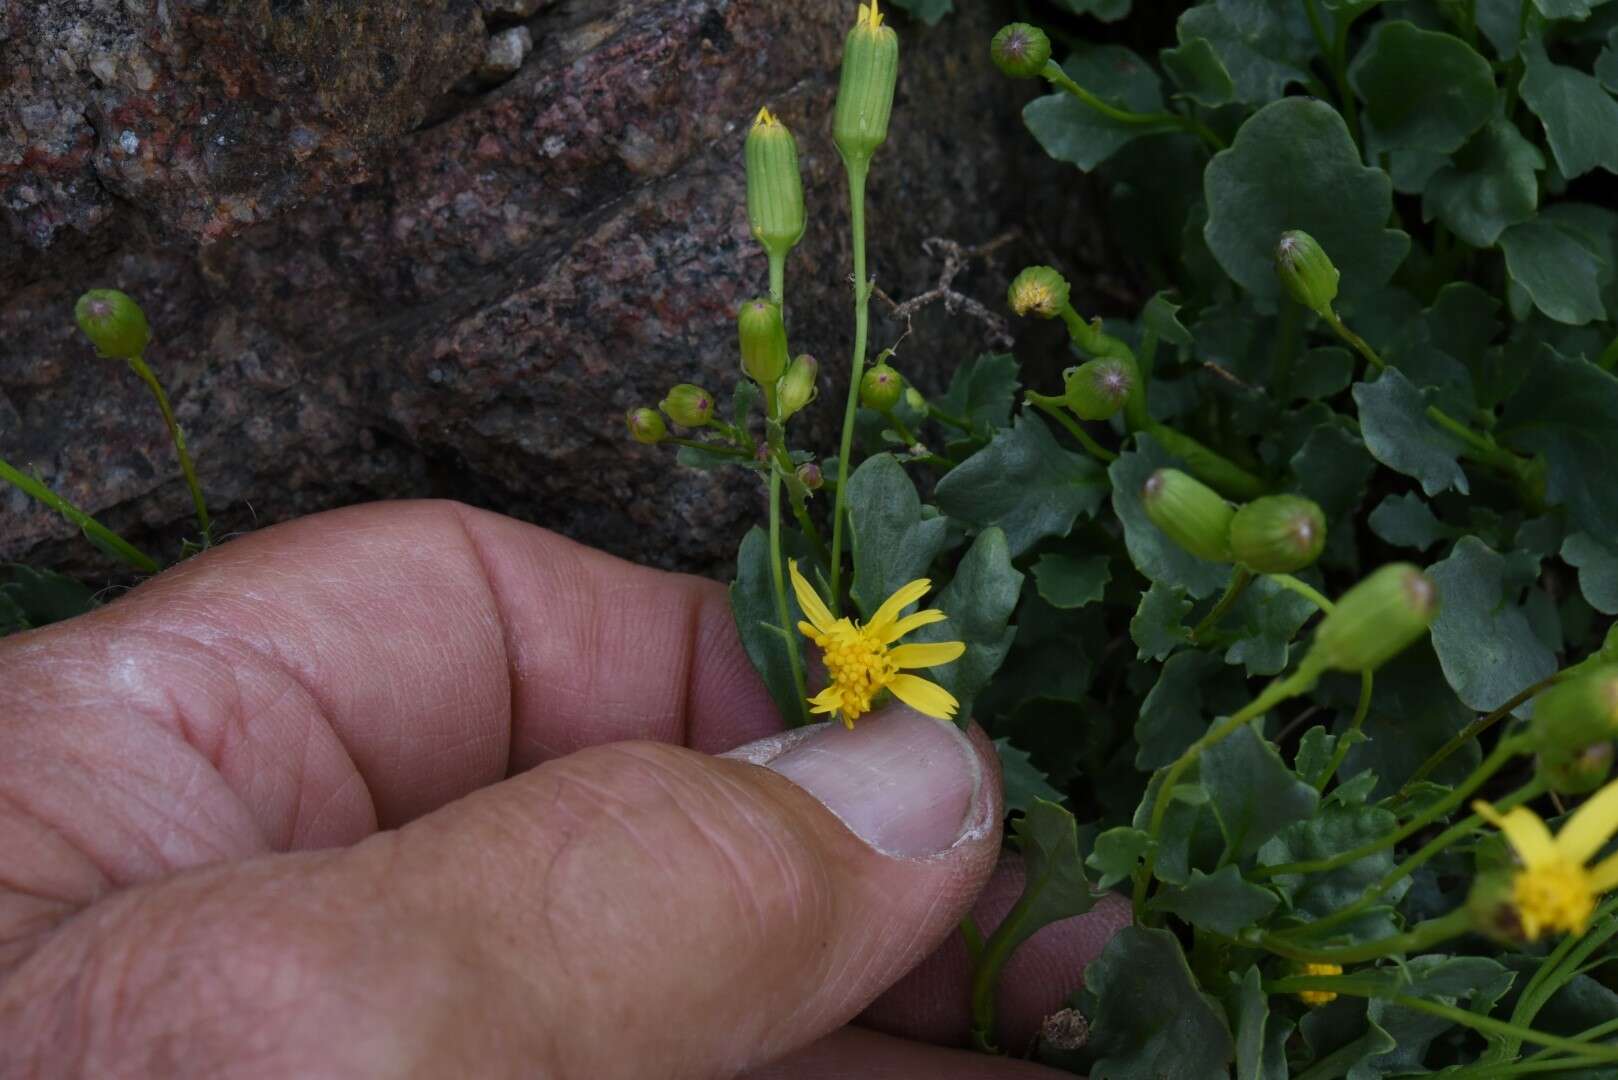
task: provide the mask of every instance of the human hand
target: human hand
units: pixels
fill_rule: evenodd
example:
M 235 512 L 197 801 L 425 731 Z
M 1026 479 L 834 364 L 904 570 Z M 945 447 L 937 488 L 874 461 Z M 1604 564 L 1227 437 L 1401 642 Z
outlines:
M 814 1076 L 1037 1077 L 1046 1069 L 926 1045 L 965 1032 L 965 956 L 951 931 L 986 886 L 977 914 L 991 928 L 1016 896 L 1018 866 L 997 863 L 1001 806 L 993 753 L 981 736 L 900 711 L 858 727 L 786 735 L 738 644 L 721 586 L 637 567 L 511 520 L 449 504 L 393 504 L 332 512 L 251 535 L 183 564 L 95 614 L 0 643 L 0 1075 L 364 1075 L 727 1076 L 758 1067 L 772 1080 Z M 1020 1046 L 1128 914 L 1109 900 L 1094 914 L 1045 930 L 1010 965 L 1001 1011 L 1010 1044 Z

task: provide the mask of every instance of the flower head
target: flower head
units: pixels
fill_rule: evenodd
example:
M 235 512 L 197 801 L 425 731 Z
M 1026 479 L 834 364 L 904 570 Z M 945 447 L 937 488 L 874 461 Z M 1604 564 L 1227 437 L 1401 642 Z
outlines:
M 917 628 L 946 620 L 945 612 L 928 608 L 900 618 L 901 612 L 928 592 L 932 583 L 925 578 L 907 583 L 887 599 L 864 626 L 846 617 L 837 619 L 792 561 L 788 563 L 794 591 L 807 620 L 798 624 L 800 630 L 821 649 L 830 684 L 810 699 L 814 713 L 839 716 L 847 727 L 870 710 L 877 695 L 886 690 L 917 711 L 939 719 L 952 719 L 960 703 L 946 689 L 918 676 L 905 673 L 905 669 L 936 667 L 957 660 L 965 650 L 964 642 L 895 644 L 901 637 Z
M 1547 932 L 1582 933 L 1587 927 L 1600 895 L 1618 886 L 1618 856 L 1611 856 L 1588 868 L 1586 864 L 1618 830 L 1618 782 L 1602 788 L 1574 812 L 1554 838 L 1541 817 L 1525 807 L 1517 807 L 1502 815 L 1486 802 L 1473 802 L 1473 810 L 1502 830 L 1521 863 L 1512 877 L 1511 895 L 1525 940 L 1533 941 Z
M 1304 976 L 1332 976 L 1342 974 L 1343 968 L 1335 963 L 1307 962 L 1299 967 L 1297 973 Z M 1317 990 L 1301 990 L 1296 993 L 1300 1001 L 1312 1007 L 1316 1007 L 1330 1003 L 1338 997 L 1337 992 Z

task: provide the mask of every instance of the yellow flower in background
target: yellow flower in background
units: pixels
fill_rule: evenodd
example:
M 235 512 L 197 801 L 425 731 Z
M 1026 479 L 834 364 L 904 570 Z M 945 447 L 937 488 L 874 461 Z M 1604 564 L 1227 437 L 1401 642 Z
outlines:
M 1501 829 L 1522 863 L 1512 878 L 1512 899 L 1526 939 L 1532 941 L 1548 932 L 1584 933 L 1600 895 L 1618 887 L 1618 856 L 1610 856 L 1590 868 L 1585 865 L 1618 830 L 1618 781 L 1605 786 L 1577 809 L 1554 837 L 1542 819 L 1529 809 L 1520 806 L 1502 815 L 1486 802 L 1474 801 L 1473 811 Z
M 1332 976 L 1342 974 L 1343 968 L 1339 965 L 1332 963 L 1310 962 L 1301 965 L 1296 973 L 1305 976 Z M 1338 997 L 1337 992 L 1316 990 L 1303 990 L 1297 992 L 1297 997 L 1309 1007 L 1316 1007 L 1330 1003 Z
M 831 684 L 809 699 L 814 713 L 836 715 L 851 729 L 855 720 L 871 710 L 874 698 L 885 689 L 915 710 L 938 719 L 953 719 L 960 703 L 944 688 L 921 677 L 904 673 L 904 669 L 930 668 L 954 661 L 965 652 L 964 642 L 952 642 L 896 645 L 897 640 L 916 629 L 947 619 L 945 613 L 936 609 L 921 610 L 900 618 L 901 612 L 928 592 L 932 585 L 928 579 L 913 580 L 893 593 L 863 627 L 848 618 L 836 618 L 792 560 L 789 565 L 794 591 L 807 620 L 798 624 L 800 630 L 821 649 Z

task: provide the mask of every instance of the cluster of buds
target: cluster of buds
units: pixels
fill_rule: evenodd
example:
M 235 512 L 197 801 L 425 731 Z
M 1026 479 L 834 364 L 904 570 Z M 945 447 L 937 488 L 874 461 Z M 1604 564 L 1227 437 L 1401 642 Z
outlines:
M 1155 471 L 1142 488 L 1142 501 L 1149 519 L 1183 550 L 1212 562 L 1235 562 L 1257 573 L 1291 573 L 1315 563 L 1324 548 L 1327 530 L 1322 509 L 1310 499 L 1293 495 L 1262 496 L 1237 508 L 1204 483 L 1179 470 L 1166 468 Z
M 629 410 L 625 418 L 630 437 L 638 442 L 654 446 L 670 436 L 664 417 L 682 427 L 697 429 L 705 428 L 715 423 L 715 402 L 712 394 L 702 387 L 688 383 L 682 383 L 670 388 L 658 407 L 663 414 L 650 408 L 641 407 Z

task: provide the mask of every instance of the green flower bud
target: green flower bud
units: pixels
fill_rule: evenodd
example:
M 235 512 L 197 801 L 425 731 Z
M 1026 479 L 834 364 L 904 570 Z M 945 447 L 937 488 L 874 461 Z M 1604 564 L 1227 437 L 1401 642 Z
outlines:
M 1018 316 L 1034 315 L 1045 320 L 1059 315 L 1068 304 L 1070 293 L 1069 284 L 1059 272 L 1048 266 L 1033 266 L 1025 269 L 1013 280 L 1008 291 L 1008 304 Z
M 799 465 L 796 470 L 797 479 L 811 492 L 820 490 L 824 484 L 822 471 L 819 465 L 811 461 Z
M 905 389 L 903 379 L 895 369 L 885 363 L 879 363 L 865 372 L 860 385 L 860 401 L 865 407 L 884 412 L 891 411 L 898 403 Z
M 1438 612 L 1439 602 L 1435 583 L 1417 567 L 1404 562 L 1381 567 L 1346 592 L 1321 622 L 1315 636 L 1313 651 L 1326 668 L 1350 672 L 1360 672 L 1376 669 L 1426 633 Z
M 1322 316 L 1329 310 L 1338 292 L 1339 272 L 1316 240 L 1302 230 L 1290 230 L 1282 234 L 1275 250 L 1276 270 L 1282 285 L 1294 300 Z
M 1321 508 L 1311 500 L 1296 495 L 1274 495 L 1261 497 L 1239 508 L 1232 519 L 1229 538 L 1232 553 L 1236 561 L 1259 573 L 1291 573 L 1312 564 L 1320 555 L 1326 540 L 1326 522 Z
M 715 406 L 714 398 L 705 389 L 695 385 L 682 383 L 671 388 L 659 406 L 666 415 L 677 424 L 694 428 L 706 426 L 712 418 Z
M 770 255 L 783 258 L 801 239 L 806 227 L 805 207 L 795 139 L 790 131 L 764 108 L 759 111 L 745 142 L 747 210 L 752 233 Z
M 1090 360 L 1069 371 L 1065 379 L 1065 404 L 1081 419 L 1093 421 L 1107 420 L 1121 410 L 1136 385 L 1134 366 L 1118 358 L 1106 357 Z
M 788 348 L 780 307 L 768 299 L 759 298 L 744 302 L 738 314 L 739 340 L 743 371 L 763 388 L 767 396 L 773 396 L 775 384 L 785 372 L 788 362 Z
M 858 21 L 845 37 L 844 53 L 833 121 L 833 138 L 845 162 L 851 166 L 864 166 L 885 141 L 897 78 L 898 40 L 892 28 L 883 25 L 877 0 L 869 0 L 869 4 L 861 6 Z
M 656 411 L 649 408 L 636 408 L 628 411 L 625 418 L 630 437 L 638 442 L 649 445 L 654 445 L 664 440 L 668 433 L 663 418 Z
M 1614 749 L 1612 741 L 1601 741 L 1576 750 L 1546 749 L 1539 754 L 1536 761 L 1537 775 L 1550 791 L 1565 795 L 1577 795 L 1590 793 L 1603 785 L 1611 773 L 1614 757 Z
M 1187 474 L 1175 469 L 1165 468 L 1154 472 L 1142 487 L 1142 499 L 1148 518 L 1177 545 L 1197 557 L 1214 562 L 1231 562 L 1228 538 L 1230 521 L 1235 511 L 1218 493 Z
M 1016 78 L 1032 78 L 1041 74 L 1052 53 L 1050 40 L 1042 29 L 1026 23 L 1011 23 L 1001 28 L 992 39 L 990 53 L 992 60 L 1003 74 Z
M 1531 731 L 1540 750 L 1571 753 L 1595 743 L 1618 738 L 1618 665 L 1602 665 L 1559 682 L 1535 696 Z
M 1471 919 L 1472 929 L 1479 934 L 1498 943 L 1509 945 L 1521 945 L 1528 941 L 1514 895 L 1514 873 L 1507 868 L 1481 874 L 1476 878 L 1466 901 L 1466 909 Z
M 150 328 L 143 310 L 135 300 L 123 292 L 112 289 L 95 289 L 82 294 L 75 306 L 75 318 L 78 325 L 103 357 L 128 360 L 143 354 L 150 342 Z
M 784 376 L 780 379 L 777 389 L 777 397 L 781 419 L 785 420 L 812 402 L 818 394 L 817 380 L 818 363 L 813 356 L 804 353 L 793 360 Z

